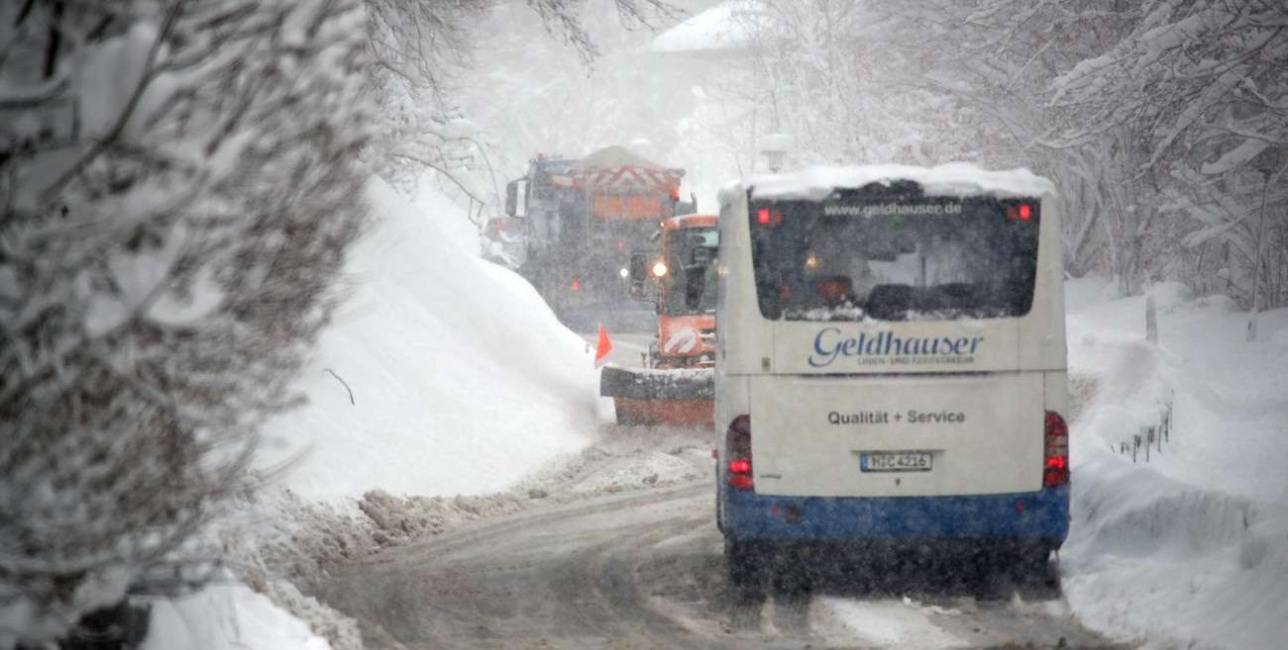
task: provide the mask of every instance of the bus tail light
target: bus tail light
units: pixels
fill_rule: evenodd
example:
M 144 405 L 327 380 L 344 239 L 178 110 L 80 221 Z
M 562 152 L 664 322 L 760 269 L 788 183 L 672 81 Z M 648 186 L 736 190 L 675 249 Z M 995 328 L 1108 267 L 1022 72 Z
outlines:
M 783 217 L 781 210 L 774 208 L 759 208 L 757 211 L 756 220 L 757 224 L 763 227 L 776 227 L 782 223 Z
M 727 432 L 726 445 L 728 456 L 728 484 L 736 490 L 752 490 L 754 486 L 750 436 L 751 430 L 749 416 L 744 414 L 737 417 L 732 421 Z
M 1069 484 L 1070 478 L 1068 447 L 1068 428 L 1063 417 L 1053 411 L 1046 411 L 1045 416 L 1045 442 L 1043 486 L 1047 488 L 1051 488 Z
M 1028 222 L 1032 220 L 1034 215 L 1033 205 L 1028 203 L 1021 203 L 1014 205 L 1009 205 L 1004 209 L 1009 220 L 1016 221 Z

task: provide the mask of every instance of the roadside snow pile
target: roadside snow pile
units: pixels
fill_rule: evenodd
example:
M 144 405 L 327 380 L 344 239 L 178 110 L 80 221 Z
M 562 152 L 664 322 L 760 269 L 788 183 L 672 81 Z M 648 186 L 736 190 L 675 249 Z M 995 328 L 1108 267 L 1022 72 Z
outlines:
M 666 450 L 642 448 L 624 449 L 618 447 L 612 458 L 584 470 L 584 474 L 568 485 L 567 489 L 573 494 L 596 495 L 608 494 L 648 487 L 660 487 L 699 480 L 710 475 L 711 458 L 708 446 L 685 446 Z M 608 452 L 602 452 L 607 460 Z
M 262 450 L 259 467 L 270 471 L 282 466 L 281 490 L 268 490 L 239 512 L 240 524 L 218 535 L 227 555 L 248 584 L 298 619 L 293 619 L 244 587 L 211 587 L 185 601 L 159 601 L 156 612 L 167 647 L 221 648 L 239 642 L 253 648 L 361 648 L 355 622 L 304 594 L 330 564 L 350 560 L 475 517 L 520 509 L 527 497 L 517 496 L 517 485 L 546 461 L 582 450 L 597 425 L 596 375 L 582 339 L 559 324 L 540 297 L 519 276 L 477 258 L 478 238 L 460 210 L 446 197 L 422 183 L 414 202 L 408 202 L 384 182 L 373 178 L 367 186 L 374 227 L 355 247 L 347 264 L 348 293 L 295 387 L 307 397 L 307 404 L 268 423 L 266 439 L 281 446 Z M 249 626 L 270 636 L 239 638 L 237 630 Z M 300 636 L 310 627 L 322 638 Z
M 211 585 L 187 597 L 152 601 L 148 635 L 142 645 L 143 650 L 276 650 L 331 650 L 332 646 L 325 640 L 313 634 L 307 625 L 276 606 L 266 597 L 252 591 L 244 585 Z
M 316 593 L 331 567 L 368 556 L 384 548 L 410 543 L 422 537 L 439 534 L 472 520 L 518 512 L 543 503 L 565 503 L 609 493 L 659 488 L 708 476 L 711 463 L 705 434 L 694 430 L 660 428 L 603 438 L 577 453 L 561 455 L 505 490 L 488 494 L 445 496 L 400 496 L 373 489 L 352 500 L 318 501 L 287 490 L 269 490 L 239 504 L 215 535 L 230 566 L 238 567 L 239 578 L 326 640 L 332 650 L 358 650 L 364 646 L 355 620 L 300 592 Z M 223 628 L 255 624 L 252 620 L 262 615 L 253 608 L 215 604 L 210 616 L 188 622 L 194 629 Z M 187 601 L 164 603 L 159 611 L 172 618 L 192 610 Z M 171 625 L 162 633 L 181 642 L 150 647 L 187 647 L 176 634 L 196 634 Z M 210 604 L 217 591 L 193 602 Z M 193 646 L 221 650 L 224 645 Z
M 352 290 L 322 338 L 313 364 L 305 370 L 297 387 L 308 397 L 308 404 L 270 422 L 267 433 L 288 446 L 266 454 L 271 462 L 286 462 L 303 452 L 285 475 L 285 484 L 304 498 L 337 502 L 374 490 L 424 496 L 486 493 L 504 489 L 550 458 L 582 448 L 596 425 L 595 375 L 583 341 L 561 325 L 528 283 L 515 274 L 477 258 L 477 241 L 469 242 L 456 222 L 466 219 L 444 200 L 422 197 L 418 204 L 436 206 L 434 213 L 418 211 L 383 181 L 373 179 L 367 187 L 376 225 L 354 249 L 347 268 Z
M 705 433 L 693 430 L 658 428 L 617 436 L 609 435 L 575 454 L 562 455 L 510 488 L 496 493 L 447 497 L 399 496 L 380 490 L 369 491 L 358 499 L 332 503 L 309 500 L 287 490 L 268 492 L 245 506 L 244 516 L 258 520 L 241 528 L 242 536 L 224 536 L 222 542 L 228 556 L 241 566 L 253 567 L 246 577 L 259 591 L 274 592 L 283 578 L 309 592 L 332 566 L 362 558 L 384 548 L 406 544 L 422 537 L 441 533 L 469 521 L 518 512 L 542 503 L 566 503 L 604 494 L 659 488 L 709 477 L 711 462 Z M 274 599 L 302 618 L 336 627 L 336 623 L 313 613 L 292 599 Z M 322 633 L 338 647 L 343 634 Z
M 1263 341 L 1245 342 L 1247 316 L 1224 297 L 1192 299 L 1180 286 L 1161 285 L 1149 291 L 1158 313 L 1159 345 L 1145 342 L 1145 296 L 1110 301 L 1101 283 L 1082 281 L 1069 284 L 1070 370 L 1096 376 L 1099 390 L 1087 413 L 1073 424 L 1073 525 L 1062 555 L 1065 593 L 1085 623 L 1113 635 L 1208 648 L 1281 648 L 1288 632 L 1288 395 L 1283 388 L 1288 348 L 1276 339 L 1288 329 L 1288 309 L 1265 313 L 1259 318 Z

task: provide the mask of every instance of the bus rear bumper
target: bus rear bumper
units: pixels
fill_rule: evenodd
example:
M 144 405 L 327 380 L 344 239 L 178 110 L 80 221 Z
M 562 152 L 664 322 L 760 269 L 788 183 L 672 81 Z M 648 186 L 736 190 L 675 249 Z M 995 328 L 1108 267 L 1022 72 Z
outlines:
M 772 496 L 728 489 L 722 490 L 723 530 L 726 537 L 733 541 L 794 542 L 892 542 L 929 540 L 1033 543 L 1055 550 L 1064 542 L 1069 528 L 1069 485 L 1033 492 L 993 495 L 929 497 L 804 497 Z

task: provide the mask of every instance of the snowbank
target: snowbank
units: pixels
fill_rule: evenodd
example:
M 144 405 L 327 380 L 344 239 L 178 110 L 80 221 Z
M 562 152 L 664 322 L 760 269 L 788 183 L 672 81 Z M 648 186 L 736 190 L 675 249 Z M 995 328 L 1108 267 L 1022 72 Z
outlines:
M 1237 310 L 1223 297 L 1191 299 L 1180 286 L 1162 285 L 1149 290 L 1159 314 L 1159 345 L 1145 343 L 1145 296 L 1114 300 L 1101 282 L 1081 281 L 1069 284 L 1070 371 L 1095 376 L 1099 385 L 1094 403 L 1072 429 L 1073 527 L 1062 555 L 1066 596 L 1084 622 L 1109 634 L 1202 648 L 1279 649 L 1288 635 L 1288 437 L 1288 397 L 1281 386 L 1288 348 L 1277 341 L 1278 332 L 1288 331 L 1288 309 L 1260 315 L 1265 341 L 1244 341 L 1248 314 Z M 1172 425 L 1165 436 L 1161 427 L 1169 403 L 1172 407 Z M 1155 426 L 1155 441 L 1149 445 L 1150 426 Z M 1137 448 L 1136 435 L 1151 449 Z
M 331 646 L 323 639 L 313 634 L 306 624 L 272 604 L 268 598 L 239 584 L 209 586 L 188 597 L 153 601 L 148 634 L 142 645 L 142 650 L 174 650 L 180 648 L 187 650 L 330 650 Z
M 287 446 L 266 452 L 269 464 L 289 461 L 304 452 L 284 476 L 284 485 L 306 498 L 336 502 L 372 490 L 423 496 L 484 493 L 505 489 L 551 457 L 583 448 L 596 424 L 595 373 L 583 340 L 559 324 L 535 291 L 518 275 L 476 258 L 477 242 L 466 242 L 459 210 L 423 186 L 417 204 L 435 209 L 419 211 L 381 180 L 371 180 L 368 189 L 376 224 L 354 251 L 346 267 L 351 292 L 321 339 L 315 359 L 296 385 L 308 398 L 308 404 L 271 421 L 267 433 Z

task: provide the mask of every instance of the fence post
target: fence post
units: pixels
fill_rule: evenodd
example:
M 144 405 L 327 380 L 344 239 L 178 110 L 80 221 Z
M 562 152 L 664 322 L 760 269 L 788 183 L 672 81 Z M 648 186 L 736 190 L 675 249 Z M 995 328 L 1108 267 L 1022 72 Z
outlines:
M 1155 301 L 1152 295 L 1146 297 L 1146 311 L 1145 315 L 1146 321 L 1146 338 L 1148 342 L 1157 344 L 1158 340 L 1158 331 Z

